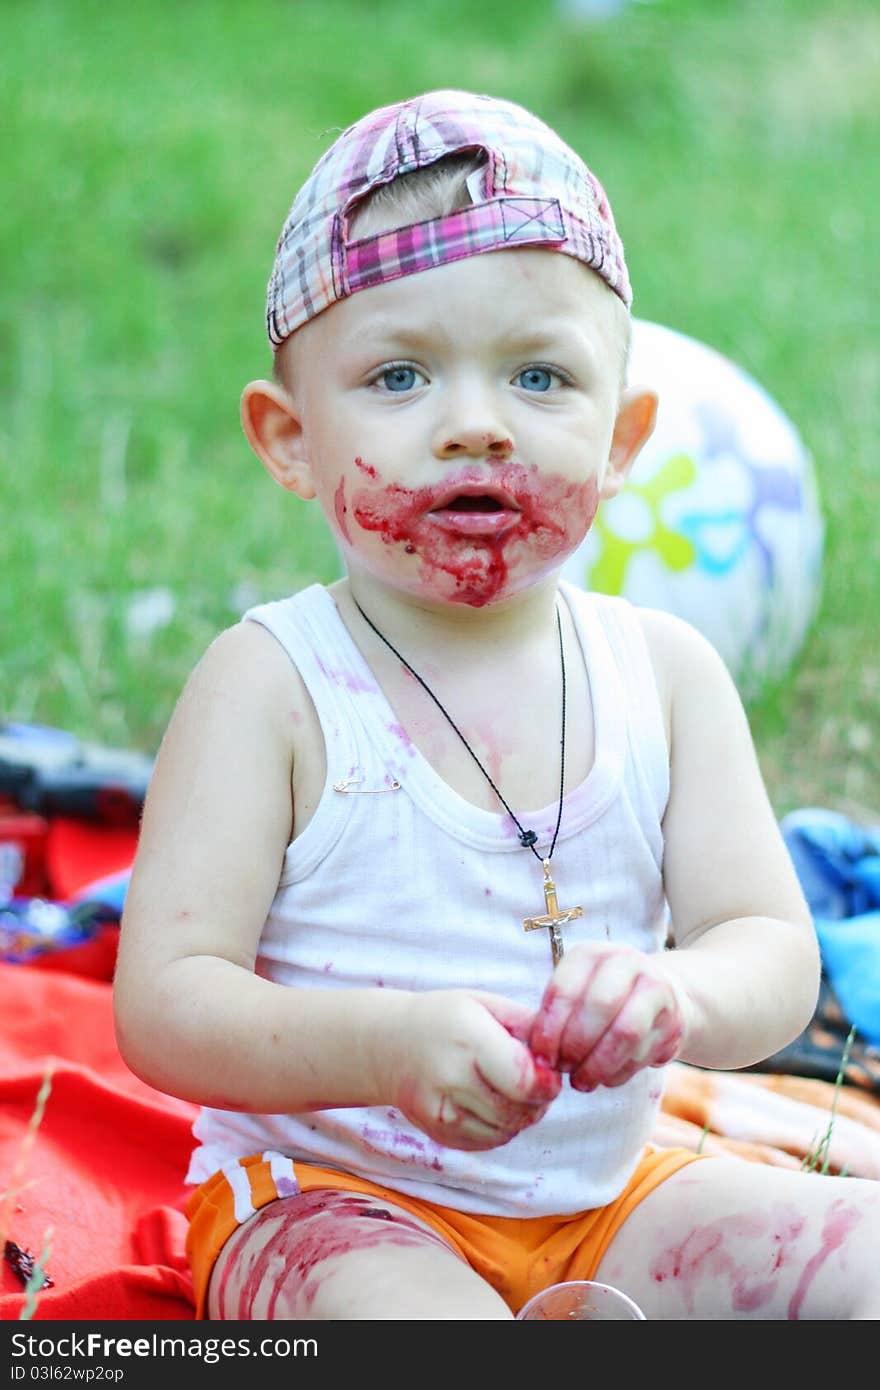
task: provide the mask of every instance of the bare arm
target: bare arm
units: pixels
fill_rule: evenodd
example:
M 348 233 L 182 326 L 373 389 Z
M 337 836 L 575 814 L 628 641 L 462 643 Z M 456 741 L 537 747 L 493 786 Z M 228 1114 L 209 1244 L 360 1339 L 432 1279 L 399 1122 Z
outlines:
M 180 699 L 160 749 L 145 808 L 138 850 L 125 905 L 114 990 L 117 1037 L 124 1059 L 148 1084 L 200 1104 L 255 1112 L 284 1113 L 337 1106 L 397 1104 L 423 1129 L 460 1148 L 493 1147 L 538 1118 L 559 1087 L 536 1068 L 524 1043 L 528 1022 L 519 1006 L 464 991 L 442 991 L 417 996 L 405 991 L 293 989 L 265 980 L 254 972 L 259 939 L 278 881 L 293 822 L 292 771 L 296 738 L 308 698 L 285 653 L 266 630 L 246 622 L 220 636 L 201 660 Z
M 733 682 L 713 647 L 692 629 L 666 614 L 646 613 L 643 621 L 660 682 L 669 699 L 671 747 L 671 794 L 664 822 L 665 851 L 664 876 L 676 947 L 663 961 L 690 1001 L 682 1060 L 709 1067 L 730 1068 L 750 1065 L 788 1044 L 807 1024 L 816 1004 L 820 960 L 810 914 L 764 787 L 746 717 Z
M 274 1112 L 319 1102 L 370 1100 L 369 1068 L 359 1072 L 359 1088 L 343 1058 L 362 1054 L 377 1022 L 372 991 L 348 1000 L 344 1011 L 331 994 L 292 994 L 253 974 L 259 936 L 277 884 L 292 825 L 291 776 L 298 691 L 288 660 L 272 637 L 254 624 L 243 624 L 219 637 L 199 663 L 179 702 L 162 743 L 148 795 L 133 873 L 126 899 L 114 991 L 118 1041 L 129 1066 L 151 1084 L 200 1103 Z M 310 1076 L 320 1077 L 321 1097 L 306 1094 Z
M 732 681 L 716 653 L 698 633 L 668 614 L 641 612 L 657 675 L 671 746 L 671 792 L 664 820 L 664 881 L 673 922 L 675 949 L 656 955 L 609 943 L 584 943 L 567 953 L 553 971 L 530 1034 L 531 1047 L 549 1066 L 568 1073 L 576 1090 L 621 1086 L 641 1069 L 661 1065 L 677 1057 L 696 1065 L 725 1069 L 751 1065 L 786 1045 L 805 1027 L 816 1004 L 819 970 L 818 949 L 809 913 L 766 794 L 744 712 Z

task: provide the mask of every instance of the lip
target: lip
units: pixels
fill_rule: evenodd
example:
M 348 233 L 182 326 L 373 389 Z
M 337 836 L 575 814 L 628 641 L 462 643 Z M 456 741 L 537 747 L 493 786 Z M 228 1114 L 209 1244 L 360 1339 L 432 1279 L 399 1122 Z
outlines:
M 446 488 L 436 494 L 431 507 L 431 512 L 448 509 L 451 503 L 458 497 L 486 497 L 498 502 L 504 510 L 518 513 L 521 509 L 514 497 L 508 490 L 491 481 L 471 478 L 450 483 Z M 458 515 L 494 515 L 498 513 L 477 513 L 467 512 Z
M 490 513 L 468 512 L 433 511 L 427 514 L 425 521 L 441 530 L 457 535 L 469 537 L 497 537 L 518 524 L 520 517 L 519 512 L 504 510 Z
M 521 508 L 508 491 L 494 483 L 470 479 L 451 484 L 436 496 L 430 509 L 425 516 L 426 521 L 444 531 L 466 537 L 496 537 L 511 529 L 521 519 Z M 456 498 L 472 498 L 488 498 L 498 503 L 498 510 L 487 511 L 455 510 L 452 506 Z

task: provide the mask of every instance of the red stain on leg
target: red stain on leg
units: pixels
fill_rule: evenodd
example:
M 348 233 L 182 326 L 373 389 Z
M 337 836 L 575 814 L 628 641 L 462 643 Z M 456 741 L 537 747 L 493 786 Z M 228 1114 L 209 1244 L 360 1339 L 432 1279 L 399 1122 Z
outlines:
M 766 1212 L 742 1213 L 694 1228 L 681 1243 L 664 1252 L 650 1268 L 650 1276 L 656 1284 L 675 1280 L 688 1311 L 694 1313 L 698 1288 L 710 1280 L 725 1279 L 729 1285 L 732 1310 L 738 1313 L 750 1313 L 768 1305 L 778 1291 L 778 1273 L 787 1263 L 792 1248 L 803 1231 L 804 1219 L 795 1208 L 784 1206 Z M 750 1261 L 744 1242 L 752 1243 L 756 1252 Z
M 849 1233 L 861 1220 L 862 1213 L 858 1207 L 845 1205 L 843 1199 L 839 1199 L 832 1204 L 826 1217 L 822 1235 L 822 1245 L 808 1262 L 804 1269 L 788 1308 L 788 1320 L 799 1320 L 805 1297 L 818 1271 L 832 1253 L 841 1247 Z
M 247 1243 L 248 1227 L 240 1226 L 233 1236 L 230 1245 L 231 1254 L 226 1264 L 217 1292 L 218 1308 L 220 1318 L 225 1320 L 229 1315 L 227 1311 L 227 1297 L 231 1275 L 239 1273 L 241 1262 L 241 1247 Z
M 284 1292 L 298 1287 L 304 1310 L 310 1309 L 328 1271 L 325 1262 L 354 1251 L 389 1246 L 419 1248 L 432 1241 L 451 1249 L 441 1237 L 404 1215 L 392 1211 L 356 1194 L 322 1190 L 295 1197 L 295 1214 L 289 1206 L 287 1217 L 247 1265 L 247 1242 L 242 1240 L 242 1249 L 234 1249 L 225 1271 L 220 1295 L 225 1312 L 225 1296 L 230 1277 L 242 1279 L 237 1318 L 252 1321 L 258 1297 L 268 1291 L 266 1318 L 276 1317 L 278 1300 Z M 278 1219 L 274 1203 L 265 1211 Z

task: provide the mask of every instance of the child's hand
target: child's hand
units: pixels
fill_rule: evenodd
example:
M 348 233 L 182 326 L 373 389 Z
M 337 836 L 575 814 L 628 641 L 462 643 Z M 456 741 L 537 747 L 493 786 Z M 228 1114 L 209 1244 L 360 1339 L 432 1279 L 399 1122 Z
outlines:
M 404 1018 L 395 1054 L 391 1087 L 396 1107 L 425 1134 L 443 1145 L 462 1150 L 485 1150 L 502 1145 L 540 1119 L 561 1088 L 561 1076 L 541 1059 L 533 1057 L 526 1040 L 534 1018 L 531 1011 L 495 995 L 451 989 L 416 995 Z
M 639 1069 L 666 1064 L 678 1054 L 686 1034 L 686 1000 L 657 957 L 645 955 L 631 948 L 598 943 L 578 946 L 568 951 L 553 972 L 529 1035 L 531 1050 L 552 1068 L 569 1073 L 572 1087 L 589 1092 L 598 1086 L 617 1087 L 629 1080 Z

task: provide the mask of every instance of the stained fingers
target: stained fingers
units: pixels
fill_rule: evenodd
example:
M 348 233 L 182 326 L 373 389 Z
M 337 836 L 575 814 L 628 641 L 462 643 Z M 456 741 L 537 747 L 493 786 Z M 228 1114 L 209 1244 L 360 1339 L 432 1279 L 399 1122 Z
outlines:
M 579 947 L 564 958 L 554 972 L 535 1020 L 530 1039 L 532 1050 L 551 1067 L 570 1074 L 573 1088 L 590 1091 L 599 1085 L 620 1086 L 643 1067 L 661 1065 L 675 1057 L 685 1032 L 677 991 L 657 961 L 632 949 L 602 945 Z

